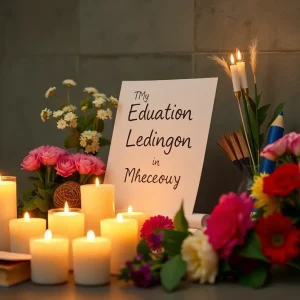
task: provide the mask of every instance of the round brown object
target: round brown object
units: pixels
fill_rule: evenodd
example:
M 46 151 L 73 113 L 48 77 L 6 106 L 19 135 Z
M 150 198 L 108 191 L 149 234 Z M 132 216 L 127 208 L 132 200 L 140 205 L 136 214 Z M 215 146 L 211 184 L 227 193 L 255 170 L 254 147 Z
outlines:
M 62 184 L 55 190 L 53 198 L 54 206 L 57 208 L 63 208 L 65 204 L 66 200 L 67 201 L 70 208 L 81 208 L 81 201 L 80 184 L 77 183 L 72 181 L 67 182 Z

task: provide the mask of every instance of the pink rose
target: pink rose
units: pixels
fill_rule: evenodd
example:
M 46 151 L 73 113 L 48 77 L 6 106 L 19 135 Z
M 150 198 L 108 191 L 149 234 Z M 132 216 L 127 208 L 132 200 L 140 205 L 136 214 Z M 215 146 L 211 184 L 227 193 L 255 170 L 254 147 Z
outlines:
M 52 146 L 46 145 L 46 146 L 44 145 L 42 146 L 41 146 L 30 151 L 29 154 L 33 155 L 37 155 L 40 156 L 40 154 L 41 154 L 49 149 Z
M 21 169 L 25 171 L 33 172 L 39 169 L 41 164 L 39 159 L 38 155 L 33 155 L 29 154 L 24 158 L 22 163 L 21 165 Z
M 76 171 L 75 160 L 73 155 L 66 155 L 64 156 L 60 156 L 62 157 L 58 158 L 57 163 L 55 167 L 56 170 L 58 175 L 60 175 L 63 177 L 68 177 L 70 176 Z
M 98 176 L 104 174 L 106 169 L 106 165 L 105 164 L 100 158 L 93 156 L 92 159 L 93 159 L 95 163 L 94 174 L 92 174 Z
M 289 134 L 288 135 L 288 141 L 287 145 L 288 151 L 297 157 L 299 157 L 300 155 L 300 134 L 298 134 L 294 132 L 293 132 Z
M 83 175 L 100 175 L 104 173 L 105 171 L 105 164 L 98 158 L 91 155 L 85 154 L 76 154 L 74 155 L 75 159 L 75 165 L 78 172 Z
M 52 166 L 56 165 L 57 161 L 60 157 L 68 154 L 69 153 L 65 150 L 58 147 L 53 146 L 49 146 L 44 149 L 45 150 L 38 155 L 40 155 L 40 159 L 43 165 L 44 164 L 46 166 Z
M 210 217 L 207 221 L 207 228 L 205 232 L 209 236 L 209 241 L 219 253 L 221 258 L 227 259 L 236 245 L 241 245 L 244 243 L 245 237 L 249 229 L 253 228 L 253 223 L 250 218 L 253 207 L 253 200 L 245 193 L 241 194 L 240 196 L 232 192 L 226 195 L 222 195 L 219 200 L 219 204 L 215 207 Z
M 266 146 L 261 153 L 261 156 L 273 161 L 274 161 L 279 157 L 283 155 L 287 150 L 288 140 L 288 135 L 285 135 L 284 137 L 280 139 L 273 143 Z

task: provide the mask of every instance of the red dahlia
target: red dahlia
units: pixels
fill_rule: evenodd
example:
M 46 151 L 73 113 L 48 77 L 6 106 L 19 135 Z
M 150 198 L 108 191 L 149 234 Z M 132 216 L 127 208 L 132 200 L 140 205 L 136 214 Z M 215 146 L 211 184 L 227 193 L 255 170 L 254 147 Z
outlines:
M 271 196 L 286 196 L 290 194 L 294 190 L 300 187 L 300 174 L 298 165 L 293 163 L 285 164 L 275 169 L 275 171 L 268 176 L 263 178 L 263 192 Z
M 146 220 L 142 227 L 141 232 L 141 238 L 145 238 L 148 245 L 153 251 L 157 251 L 161 250 L 161 245 L 163 237 L 161 234 L 157 234 L 156 235 L 155 230 L 162 229 L 173 229 L 174 227 L 173 221 L 169 218 L 165 216 L 160 215 L 152 217 L 148 220 Z
M 291 220 L 279 213 L 275 213 L 266 218 L 260 218 L 257 223 L 255 228 L 261 243 L 262 250 L 265 256 L 270 259 L 271 263 L 274 264 L 284 265 L 289 261 L 297 257 L 300 253 L 300 231 L 293 225 Z

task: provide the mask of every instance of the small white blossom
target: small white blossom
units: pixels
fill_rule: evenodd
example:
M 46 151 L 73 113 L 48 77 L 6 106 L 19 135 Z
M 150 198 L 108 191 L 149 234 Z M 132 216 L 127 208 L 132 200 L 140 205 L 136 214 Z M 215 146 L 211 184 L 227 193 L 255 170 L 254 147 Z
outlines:
M 119 102 L 118 99 L 117 99 L 112 96 L 109 98 L 109 102 L 116 107 L 118 107 Z
M 51 87 L 46 91 L 45 96 L 45 98 L 48 98 L 49 96 L 53 96 L 55 92 L 56 88 L 57 87 Z
M 98 132 L 96 131 L 86 130 L 88 131 L 84 131 L 81 135 L 83 138 L 90 139 L 90 140 L 95 136 L 101 137 L 100 136 L 102 135 Z
M 88 107 L 85 105 L 81 107 L 81 109 L 82 111 L 86 111 Z
M 68 112 L 64 117 L 64 120 L 67 121 L 71 121 L 75 119 L 77 119 L 77 115 L 72 112 Z
M 93 94 L 98 93 L 98 90 L 96 88 L 92 87 L 86 87 L 83 91 L 88 93 L 89 94 Z
M 100 108 L 106 101 L 103 97 L 100 97 L 96 98 L 93 102 L 93 104 L 96 106 L 94 107 Z
M 95 131 L 87 130 L 82 133 L 79 140 L 80 140 L 80 144 L 82 148 L 83 147 L 86 153 L 94 153 L 98 152 L 100 147 L 99 142 L 99 138 L 101 135 L 99 132 Z
M 73 112 L 77 109 L 76 106 L 72 105 L 68 105 L 68 106 L 63 107 L 63 112 Z
M 60 110 L 56 111 L 53 112 L 53 117 L 56 118 L 57 118 L 63 115 L 64 113 L 64 111 Z
M 112 118 L 112 112 L 108 107 L 106 111 L 107 116 L 111 121 Z
M 107 117 L 107 112 L 105 110 L 101 109 L 102 110 L 98 110 L 97 113 L 97 118 L 103 120 L 107 119 L 108 115 Z
M 80 140 L 80 144 L 82 147 L 86 147 L 87 143 L 87 141 L 85 137 L 84 139 L 81 135 Z
M 76 82 L 73 80 L 71 79 L 67 79 L 63 81 L 62 84 L 68 87 L 75 86 L 76 86 Z
M 95 93 L 94 92 L 93 97 L 97 98 L 101 97 L 99 98 L 106 98 L 106 95 L 103 93 Z
M 67 127 L 68 126 L 65 120 L 61 119 L 58 121 L 57 122 L 57 128 L 59 129 L 63 129 Z
M 52 113 L 53 112 L 49 109 L 46 108 L 42 110 L 40 115 L 43 122 L 44 122 L 51 117 Z
M 70 121 L 70 127 L 75 128 L 77 127 L 77 121 L 78 120 L 74 119 Z

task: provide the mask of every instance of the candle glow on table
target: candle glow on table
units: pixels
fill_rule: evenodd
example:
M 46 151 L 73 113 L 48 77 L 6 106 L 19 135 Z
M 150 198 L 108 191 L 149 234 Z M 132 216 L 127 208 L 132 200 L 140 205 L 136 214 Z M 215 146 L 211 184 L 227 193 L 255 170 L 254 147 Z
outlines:
M 241 91 L 240 81 L 238 67 L 235 63 L 234 57 L 233 54 L 231 54 L 230 59 L 231 59 L 231 63 L 230 67 L 232 79 L 233 88 L 234 92 L 238 92 Z
M 116 218 L 101 220 L 101 236 L 110 239 L 112 244 L 111 255 L 111 265 L 110 269 L 112 274 L 118 274 L 123 266 L 124 267 L 125 262 L 132 259 L 136 254 L 136 250 L 138 230 L 138 225 L 137 220 L 133 219 L 124 219 L 122 215 L 118 214 Z
M 132 205 L 128 207 L 128 212 L 119 213 L 124 217 L 122 218 L 127 218 L 132 219 L 130 218 L 137 220 L 138 226 L 138 242 L 140 239 L 140 235 L 141 229 L 145 221 L 151 217 L 147 214 L 142 212 L 137 212 L 133 211 Z
M 82 211 L 85 215 L 85 231 L 89 230 L 93 230 L 96 235 L 100 235 L 100 229 L 99 224 L 100 220 L 108 218 L 113 218 L 115 215 L 115 205 L 114 207 L 115 199 L 115 190 L 114 185 L 108 184 L 99 184 L 99 180 L 97 177 L 95 184 L 91 184 L 81 185 L 81 205 Z
M 104 285 L 110 282 L 110 264 L 111 246 L 111 242 L 109 239 L 102 237 L 95 237 L 94 231 L 88 231 L 87 236 L 82 238 L 78 238 L 73 240 L 73 256 L 74 276 L 74 280 L 76 284 L 83 285 Z
M 17 196 L 16 181 L 16 177 L 8 176 L 0 176 L 0 251 L 9 251 L 10 248 L 9 221 L 11 219 L 17 218 Z
M 46 229 L 46 220 L 39 218 L 30 218 L 29 214 L 26 212 L 23 218 L 13 219 L 9 221 L 10 241 L 10 252 L 30 254 L 29 243 L 30 239 L 34 237 L 42 236 Z
M 38 284 L 47 285 L 60 284 L 68 281 L 68 270 L 69 242 L 67 238 L 63 237 L 52 237 L 52 233 L 49 229 L 45 233 L 44 238 L 33 238 L 30 240 L 31 266 L 31 278 L 33 282 Z
M 69 244 L 70 248 L 70 252 L 69 263 L 70 271 L 72 268 L 72 239 L 84 236 L 84 215 L 80 209 L 74 208 L 69 208 L 66 201 L 64 209 L 55 209 L 49 210 L 48 215 L 48 227 L 54 235 L 66 236 L 65 237 L 69 238 L 70 243 Z
M 247 76 L 246 74 L 245 63 L 246 62 L 242 61 L 242 56 L 240 50 L 237 49 L 237 57 L 238 63 L 237 61 L 238 72 L 239 74 L 241 87 L 244 89 L 247 89 L 248 87 Z

